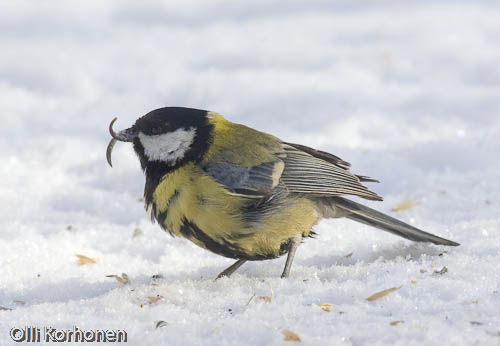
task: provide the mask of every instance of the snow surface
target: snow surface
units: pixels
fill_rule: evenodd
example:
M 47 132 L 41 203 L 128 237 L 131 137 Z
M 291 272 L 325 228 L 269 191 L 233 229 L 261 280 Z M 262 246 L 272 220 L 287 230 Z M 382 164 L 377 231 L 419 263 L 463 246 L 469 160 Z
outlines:
M 129 345 L 280 345 L 294 342 L 284 340 L 283 329 L 295 332 L 306 345 L 500 345 L 500 160 L 500 5 L 498 1 L 286 1 L 93 1 L 18 1 L 0 1 L 0 216 L 0 306 L 12 310 L 0 310 L 0 345 L 15 344 L 9 337 L 10 328 L 28 326 L 91 329 L 126 329 Z M 144 178 L 130 146 L 120 143 L 115 148 L 113 170 L 106 164 L 107 125 L 117 115 L 116 129 L 128 127 L 142 114 L 167 104 L 214 110 L 233 120 L 293 141 L 329 151 L 352 163 L 354 172 L 378 178 L 382 183 L 369 186 L 385 197 L 385 201 L 366 203 L 421 228 L 461 243 L 457 249 L 414 243 L 348 220 L 325 220 L 316 227 L 317 239 L 307 240 L 298 250 L 290 279 L 279 279 L 285 259 L 248 263 L 229 279 L 212 279 L 233 261 L 209 253 L 184 240 L 172 238 L 147 221 L 141 201 Z M 417 206 L 394 214 L 390 209 L 404 200 L 417 200 Z M 366 298 L 392 286 L 400 289 L 370 303 Z M 77 265 L 76 253 L 97 259 L 96 264 Z M 127 273 L 130 282 L 125 285 L 105 275 Z M 329 313 L 317 304 L 333 304 Z M 166 326 L 154 328 L 158 321 L 166 321 Z M 442 276 L 433 272 L 448 269 Z

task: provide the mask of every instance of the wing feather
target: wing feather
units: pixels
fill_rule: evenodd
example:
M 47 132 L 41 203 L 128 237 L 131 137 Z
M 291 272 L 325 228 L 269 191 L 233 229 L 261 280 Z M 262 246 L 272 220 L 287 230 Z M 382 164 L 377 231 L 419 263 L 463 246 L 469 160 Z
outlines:
M 353 174 L 347 169 L 348 163 L 335 156 L 325 156 L 328 154 L 306 147 L 309 152 L 302 151 L 303 146 L 297 147 L 288 144 L 284 144 L 284 149 L 286 153 L 286 158 L 284 158 L 285 168 L 281 177 L 281 180 L 290 192 L 309 194 L 323 196 L 337 196 L 345 194 L 354 195 L 373 200 L 382 200 L 382 198 L 361 184 L 360 177 Z M 321 153 L 317 156 L 312 156 L 316 153 Z M 365 180 L 370 178 L 362 177 Z
M 230 192 L 251 197 L 258 197 L 269 196 L 274 188 L 278 185 L 284 166 L 283 162 L 279 159 L 275 161 L 263 163 L 259 165 L 250 167 L 242 167 L 237 165 L 226 163 L 211 163 L 206 165 L 204 169 L 206 173 L 214 178 L 218 182 L 224 185 Z
M 283 190 L 289 193 L 296 193 L 320 196 L 338 196 L 347 194 L 375 200 L 382 200 L 382 198 L 361 184 L 361 181 L 375 181 L 370 178 L 352 174 L 349 170 L 350 164 L 334 155 L 302 145 L 282 142 L 278 138 L 249 128 L 245 126 L 229 122 L 212 112 L 209 118 L 214 128 L 213 142 L 202 163 L 205 172 L 226 188 L 228 193 L 235 194 L 250 198 L 269 198 Z

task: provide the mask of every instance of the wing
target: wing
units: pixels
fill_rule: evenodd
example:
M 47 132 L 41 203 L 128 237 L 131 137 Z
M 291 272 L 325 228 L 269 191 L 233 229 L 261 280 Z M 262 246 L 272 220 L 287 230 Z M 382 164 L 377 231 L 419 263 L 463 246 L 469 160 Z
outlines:
M 244 195 L 248 197 L 257 198 L 268 196 L 272 194 L 275 187 L 279 184 L 282 173 L 284 169 L 284 163 L 279 159 L 273 162 L 266 162 L 256 166 L 250 167 L 242 167 L 234 164 L 226 163 L 211 163 L 205 166 L 205 172 L 212 177 L 218 182 L 222 184 L 232 193 L 240 195 Z
M 369 178 L 355 175 L 348 170 L 350 164 L 331 154 L 300 145 L 281 142 L 278 138 L 226 120 L 213 112 L 210 117 L 214 130 L 213 142 L 210 147 L 202 164 L 204 171 L 227 189 L 231 193 L 253 198 L 268 197 L 277 193 L 277 189 L 285 188 L 288 192 L 306 194 L 318 196 L 338 196 L 347 194 L 380 201 L 382 198 L 361 184 L 361 181 L 375 181 Z
M 283 143 L 290 146 L 307 153 L 317 158 L 321 159 L 330 163 L 340 168 L 347 170 L 350 168 L 351 164 L 332 154 L 322 151 L 311 148 L 303 145 L 290 143 Z M 374 182 L 378 183 L 380 181 L 365 176 L 355 175 L 360 181 L 365 182 Z
M 257 198 L 269 196 L 274 193 L 274 189 L 279 185 L 281 176 L 284 169 L 284 163 L 282 159 L 285 155 L 282 143 L 279 139 L 273 136 L 236 123 L 229 122 L 216 113 L 211 113 L 209 117 L 214 133 L 212 137 L 212 142 L 202 163 L 203 170 L 218 182 L 224 185 L 229 192 L 252 198 Z
M 308 194 L 320 196 L 330 196 L 353 195 L 373 200 L 382 200 L 382 198 L 361 184 L 361 181 L 377 181 L 370 178 L 352 174 L 348 169 L 350 164 L 333 155 L 307 147 L 288 143 L 284 145 L 286 157 L 284 158 L 285 168 L 280 178 L 290 192 Z

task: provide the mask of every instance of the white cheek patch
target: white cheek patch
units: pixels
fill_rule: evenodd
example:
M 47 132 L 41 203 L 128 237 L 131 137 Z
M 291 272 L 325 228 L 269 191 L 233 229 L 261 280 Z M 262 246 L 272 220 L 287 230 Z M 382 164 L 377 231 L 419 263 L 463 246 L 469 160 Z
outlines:
M 170 163 L 174 163 L 179 159 L 183 158 L 185 153 L 193 143 L 196 132 L 195 128 L 192 127 L 188 129 L 177 129 L 176 131 L 159 135 L 148 136 L 140 132 L 138 136 L 144 148 L 145 155 L 152 161 L 162 161 Z

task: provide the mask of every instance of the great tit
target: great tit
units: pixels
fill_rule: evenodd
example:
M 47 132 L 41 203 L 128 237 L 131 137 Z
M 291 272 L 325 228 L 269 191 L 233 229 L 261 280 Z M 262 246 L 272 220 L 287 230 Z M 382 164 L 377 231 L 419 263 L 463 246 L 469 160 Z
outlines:
M 138 157 L 146 178 L 144 193 L 145 207 L 152 220 L 156 220 L 163 229 L 172 235 L 186 238 L 202 248 L 237 261 L 217 276 L 229 276 L 247 261 L 273 259 L 288 254 L 282 277 L 288 277 L 296 250 L 303 239 L 313 235 L 311 228 L 323 218 L 345 217 L 392 233 L 410 240 L 452 246 L 460 244 L 426 232 L 341 196 L 349 195 L 380 201 L 381 197 L 364 186 L 361 182 L 378 182 L 373 179 L 351 173 L 349 163 L 334 155 L 302 145 L 285 142 L 273 136 L 227 120 L 216 112 L 180 107 L 166 107 L 151 111 L 137 120 L 133 126 L 117 133 L 113 131 L 114 118 L 109 127 L 112 138 L 107 148 L 107 161 L 111 167 L 111 153 L 116 141 L 131 142 Z

